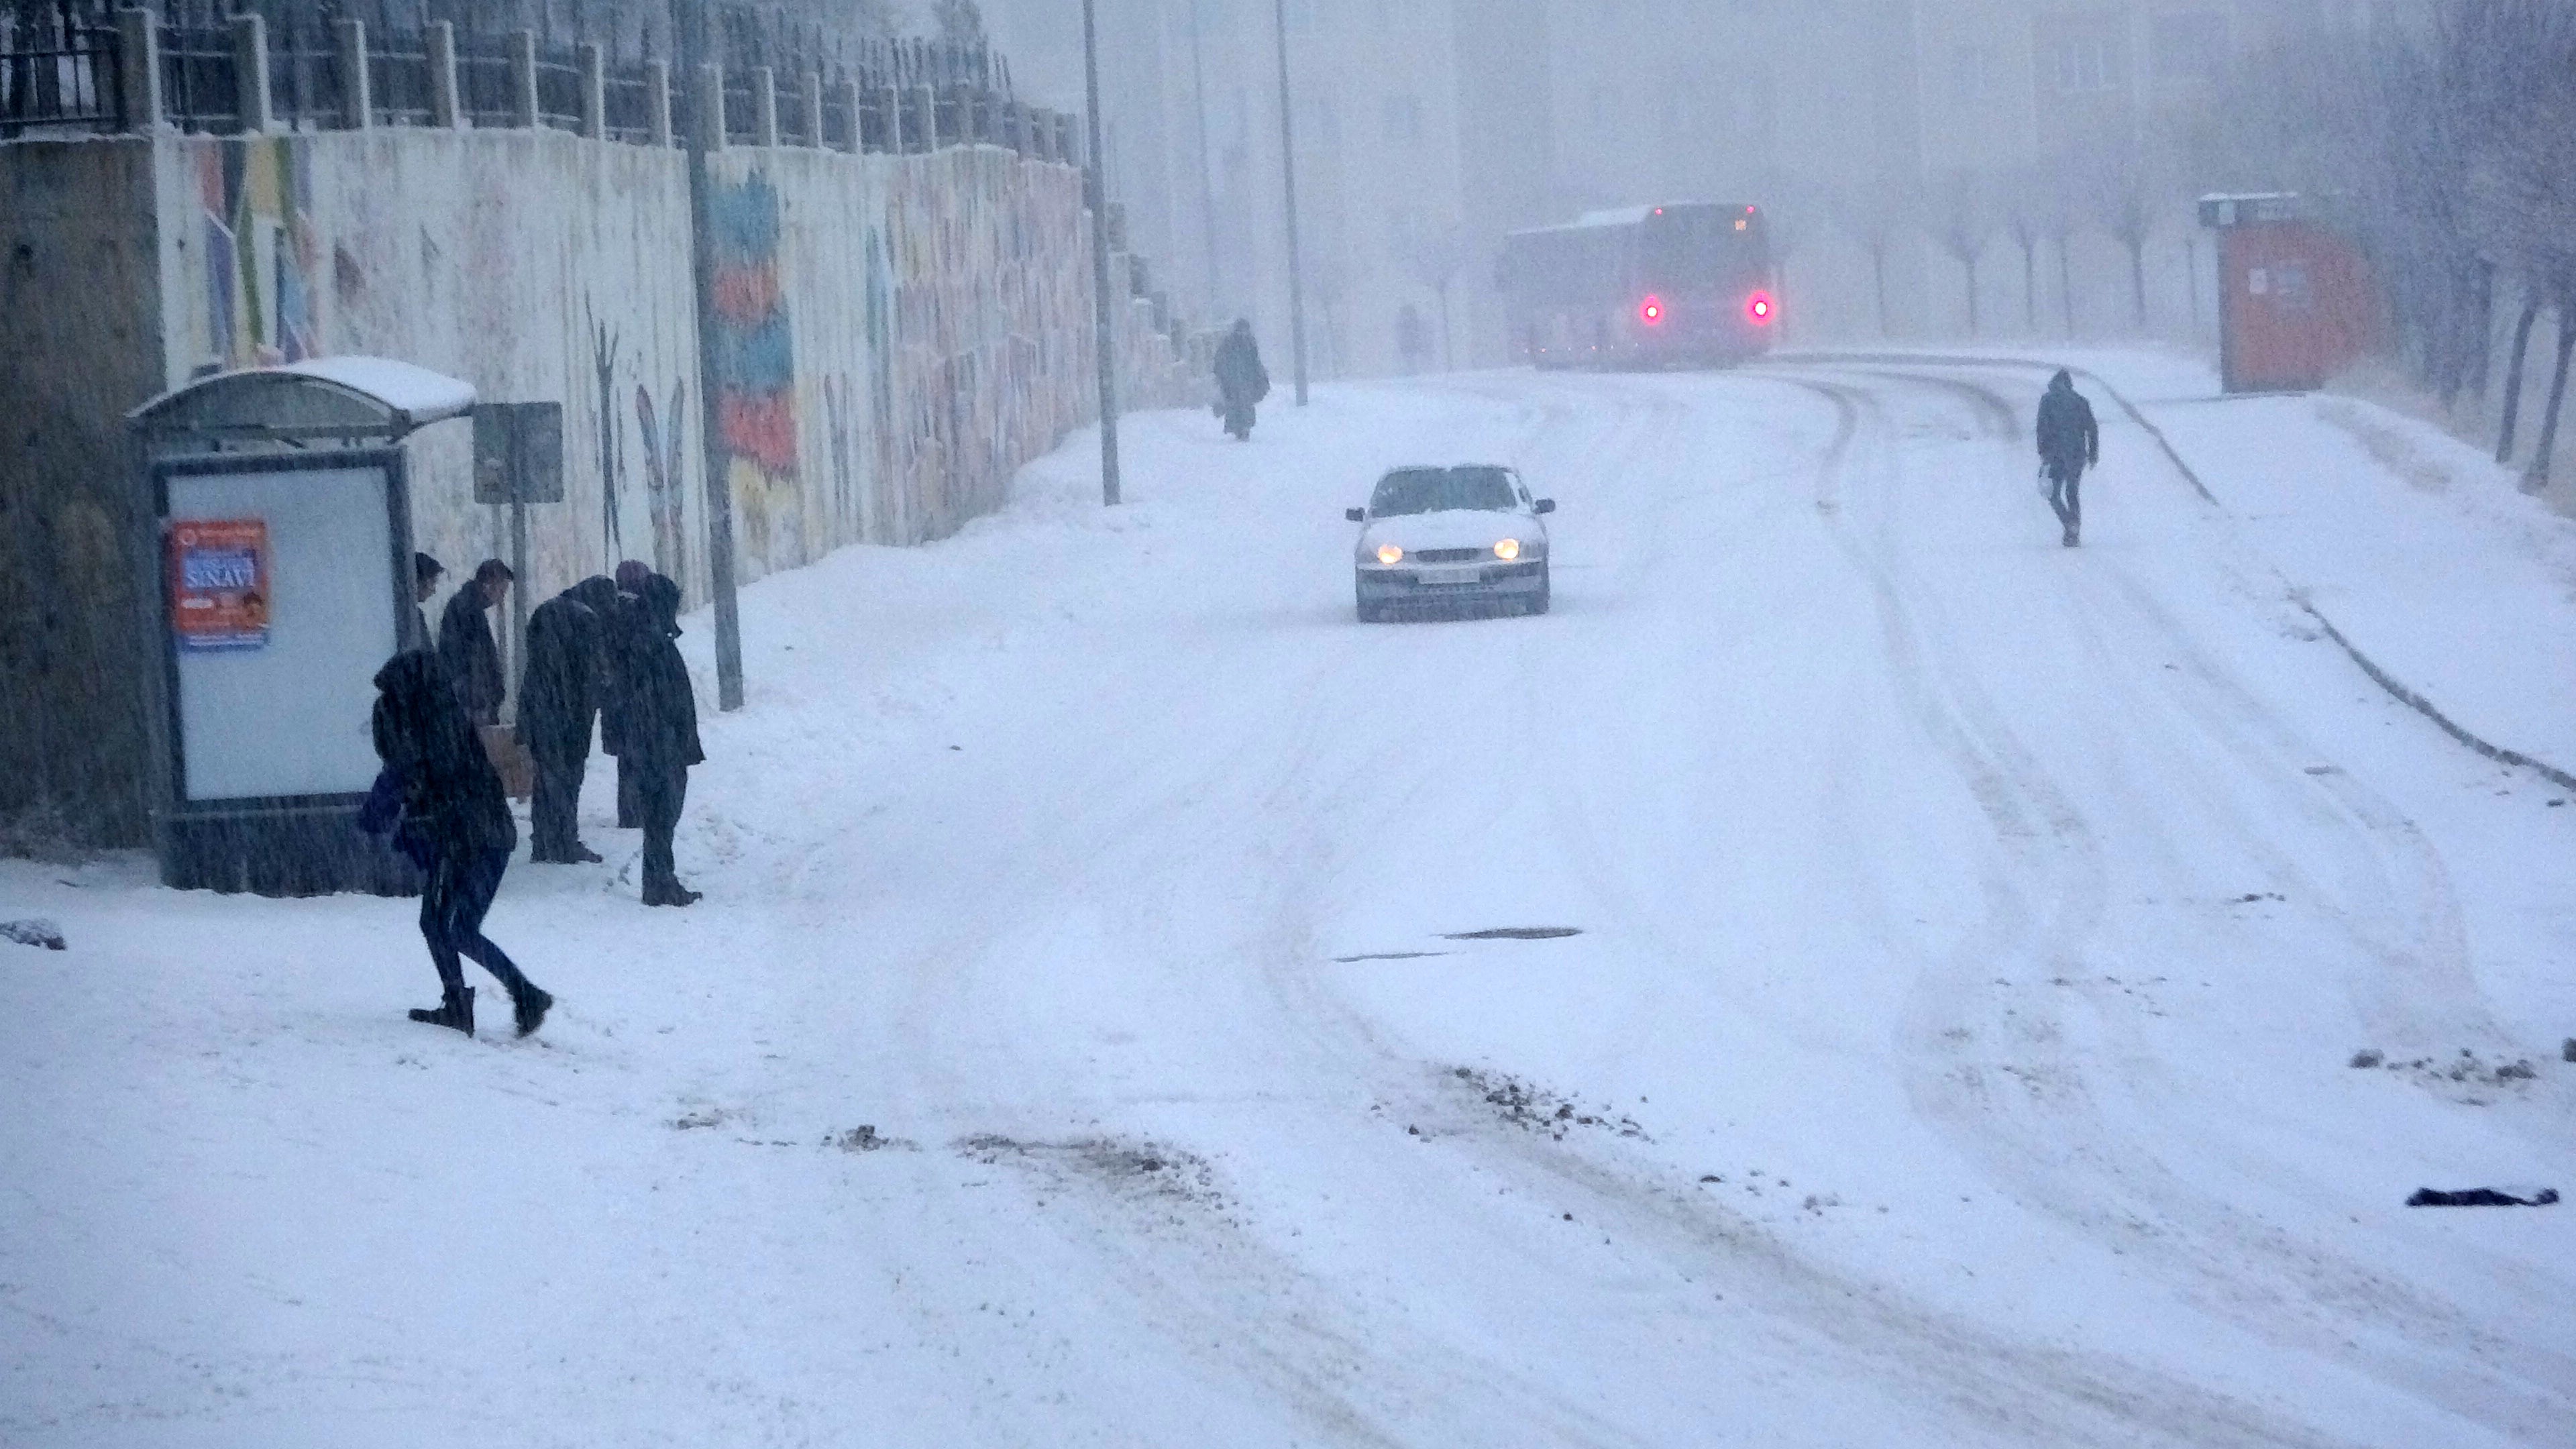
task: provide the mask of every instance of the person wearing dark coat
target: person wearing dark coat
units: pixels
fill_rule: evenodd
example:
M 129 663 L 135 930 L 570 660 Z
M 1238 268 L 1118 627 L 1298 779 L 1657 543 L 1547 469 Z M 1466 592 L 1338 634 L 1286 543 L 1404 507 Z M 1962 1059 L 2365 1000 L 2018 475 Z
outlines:
M 515 574 L 499 559 L 488 559 L 479 566 L 473 579 L 457 591 L 443 612 L 437 645 L 438 657 L 472 723 L 479 726 L 496 724 L 507 690 L 501 658 L 485 614 L 504 600 Z
M 571 587 L 531 612 L 527 633 L 526 662 L 518 698 L 515 734 L 535 762 L 532 861 L 545 863 L 595 863 L 603 859 L 579 840 L 578 805 L 603 688 L 606 624 L 618 605 L 614 581 L 597 575 Z
M 689 768 L 703 761 L 693 690 L 685 662 L 674 643 L 682 632 L 676 621 L 681 592 L 677 583 L 657 573 L 646 582 L 641 598 L 622 614 L 618 654 L 624 719 L 619 733 L 620 759 L 634 774 L 645 841 L 642 898 L 647 906 L 688 906 L 702 897 L 683 887 L 676 876 L 672 837 L 684 806 Z
M 617 829 L 639 829 L 642 817 L 635 776 L 623 755 L 622 734 L 625 716 L 622 677 L 618 665 L 620 652 L 617 641 L 624 626 L 622 617 L 613 613 L 606 618 L 607 662 L 601 706 L 601 751 L 617 760 Z M 620 563 L 615 571 L 618 609 L 639 609 L 645 585 L 654 574 L 650 566 L 632 558 Z
M 434 557 L 424 552 L 416 552 L 414 556 L 416 617 L 419 625 L 418 637 L 402 646 L 406 648 L 434 648 L 438 636 L 431 627 L 424 607 L 436 589 L 438 580 L 445 574 L 444 566 Z
M 2080 481 L 2086 468 L 2099 462 L 2099 430 L 2090 403 L 2075 390 L 2070 371 L 2061 369 L 2053 377 L 2038 409 L 2036 440 L 2042 467 L 2050 485 L 2049 502 L 2063 524 L 2063 545 L 2071 548 L 2079 545 L 2081 524 Z
M 1257 405 L 1267 397 L 1271 385 L 1248 319 L 1239 319 L 1217 350 L 1213 368 L 1222 399 L 1218 409 L 1228 432 L 1239 441 L 1247 440 L 1255 423 Z
M 419 923 L 442 986 L 441 1006 L 410 1011 L 412 1020 L 474 1034 L 473 990 L 464 983 L 461 958 L 473 959 L 504 985 L 512 998 L 516 1028 L 521 1037 L 537 1031 L 554 1000 L 480 932 L 517 842 L 517 830 L 499 777 L 435 655 L 417 650 L 398 654 L 377 672 L 372 732 L 390 792 L 398 802 L 397 843 L 423 863 L 428 876 Z

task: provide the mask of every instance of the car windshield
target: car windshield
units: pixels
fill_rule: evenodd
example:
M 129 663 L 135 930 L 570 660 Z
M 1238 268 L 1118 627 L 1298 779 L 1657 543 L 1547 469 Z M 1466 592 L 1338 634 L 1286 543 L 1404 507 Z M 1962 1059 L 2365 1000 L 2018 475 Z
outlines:
M 1449 468 L 1414 468 L 1398 470 L 1387 475 L 1376 488 L 1371 505 L 1371 514 L 1382 517 L 1455 510 L 1508 511 L 1517 505 L 1516 493 L 1507 470 L 1492 465 Z

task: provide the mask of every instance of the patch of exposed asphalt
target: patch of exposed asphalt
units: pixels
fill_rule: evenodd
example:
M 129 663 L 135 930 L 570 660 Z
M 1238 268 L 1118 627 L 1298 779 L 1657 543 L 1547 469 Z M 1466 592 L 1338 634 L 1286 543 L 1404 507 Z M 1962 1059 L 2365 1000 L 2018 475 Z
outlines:
M 919 1151 L 918 1144 L 908 1139 L 879 1135 L 874 1125 L 863 1125 L 843 1132 L 827 1134 L 822 1145 L 853 1153 L 867 1153 L 890 1150 L 901 1151 Z
M 2539 1069 L 2527 1058 L 2487 1060 L 2464 1047 L 2455 1058 L 2420 1057 L 2406 1060 L 2393 1060 L 2376 1048 L 2358 1050 L 2347 1063 L 2352 1069 L 2382 1071 L 2409 1077 L 2421 1085 L 2482 1091 L 2527 1091 L 2537 1078 Z M 2459 1099 L 2469 1105 L 2488 1105 L 2494 1098 L 2466 1094 Z
M 1586 1108 L 1576 1101 L 1507 1074 L 1460 1066 L 1452 1069 L 1453 1078 L 1472 1090 L 1508 1124 L 1562 1141 L 1571 1129 L 1590 1129 L 1650 1142 L 1654 1139 L 1633 1119 L 1610 1108 Z
M 1536 926 L 1532 927 L 1506 927 L 1447 934 L 1444 939 L 1456 941 L 1482 941 L 1499 940 L 1538 941 L 1562 939 L 1583 934 L 1581 928 L 1557 926 Z
M 1335 964 L 1351 964 L 1381 961 L 1405 961 L 1449 956 L 1457 953 L 1441 951 L 1409 951 L 1360 954 L 1333 958 Z
M 997 1134 L 977 1134 L 957 1140 L 952 1147 L 962 1155 L 985 1165 L 1009 1164 L 1031 1171 L 1058 1188 L 1084 1183 L 1105 1187 L 1122 1197 L 1222 1210 L 1228 1205 L 1209 1163 L 1198 1155 L 1156 1143 L 1101 1137 L 1056 1141 L 1028 1141 Z

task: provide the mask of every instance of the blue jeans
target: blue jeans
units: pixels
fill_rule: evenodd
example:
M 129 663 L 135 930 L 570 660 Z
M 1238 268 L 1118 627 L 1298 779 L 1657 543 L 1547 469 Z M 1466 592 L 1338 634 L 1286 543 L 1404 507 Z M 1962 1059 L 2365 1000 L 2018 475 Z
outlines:
M 515 1002 L 530 985 L 509 957 L 481 934 L 481 927 L 509 864 L 511 851 L 505 849 L 474 852 L 443 851 L 434 858 L 422 905 L 419 925 L 446 995 L 461 995 L 464 985 L 460 958 L 475 960 L 505 986 Z

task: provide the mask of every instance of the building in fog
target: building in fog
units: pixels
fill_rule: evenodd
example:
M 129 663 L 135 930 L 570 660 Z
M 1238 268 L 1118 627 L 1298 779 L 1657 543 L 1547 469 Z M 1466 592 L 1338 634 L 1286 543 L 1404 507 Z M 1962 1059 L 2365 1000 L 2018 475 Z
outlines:
M 2188 217 L 2190 136 L 2237 56 L 2299 24 L 2378 24 L 2416 0 L 1287 0 L 1310 328 L 1318 376 L 1503 361 L 1495 262 L 1503 233 L 1604 207 L 1683 199 L 1752 200 L 1770 208 L 1782 252 L 1791 339 L 1953 335 L 1969 329 L 1966 251 L 1977 259 L 1978 331 L 2134 332 L 2143 295 L 2150 330 L 2184 334 L 2211 317 L 2198 274 L 2208 258 Z M 1195 315 L 1253 317 L 1270 354 L 1284 365 L 1289 340 L 1273 0 L 1100 0 L 1109 184 L 1177 302 Z M 1025 90 L 1071 110 L 1081 107 L 1079 6 L 1054 0 L 984 0 L 986 19 Z

